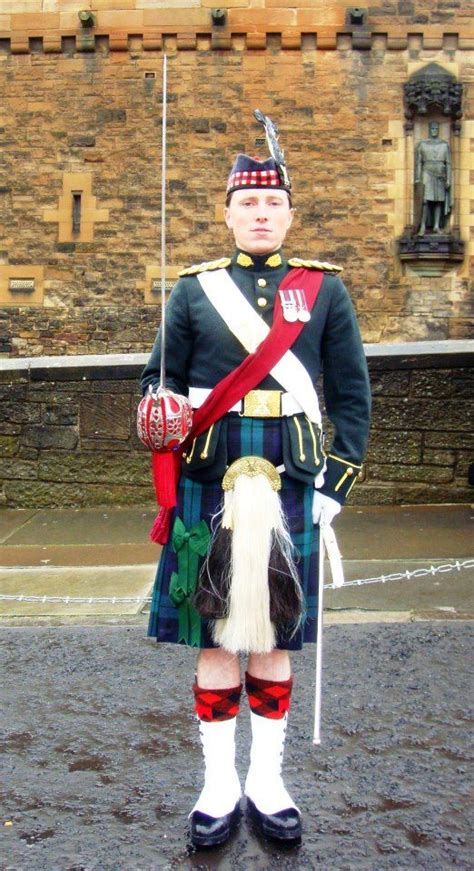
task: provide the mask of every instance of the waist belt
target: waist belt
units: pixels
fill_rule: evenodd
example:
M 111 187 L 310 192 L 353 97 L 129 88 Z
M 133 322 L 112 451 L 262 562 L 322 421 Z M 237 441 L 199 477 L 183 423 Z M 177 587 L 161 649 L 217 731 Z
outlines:
M 245 417 L 252 417 L 273 418 L 293 415 L 303 412 L 301 405 L 295 400 L 291 394 L 277 390 L 252 390 L 230 408 L 229 412 L 236 412 Z M 189 399 L 193 408 L 200 408 L 212 390 L 206 388 L 189 387 Z

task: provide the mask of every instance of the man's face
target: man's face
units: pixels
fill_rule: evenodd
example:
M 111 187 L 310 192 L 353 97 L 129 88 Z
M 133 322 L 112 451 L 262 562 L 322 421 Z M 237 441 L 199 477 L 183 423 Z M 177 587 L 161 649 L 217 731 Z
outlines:
M 232 194 L 229 206 L 225 208 L 224 215 L 227 226 L 232 230 L 237 247 L 251 254 L 262 255 L 273 252 L 281 247 L 293 219 L 293 210 L 290 206 L 287 191 L 264 189 L 260 188 L 253 190 L 238 190 Z
M 432 122 L 429 127 L 429 131 L 430 135 L 431 138 L 435 138 L 438 136 L 439 130 L 439 124 L 436 122 Z

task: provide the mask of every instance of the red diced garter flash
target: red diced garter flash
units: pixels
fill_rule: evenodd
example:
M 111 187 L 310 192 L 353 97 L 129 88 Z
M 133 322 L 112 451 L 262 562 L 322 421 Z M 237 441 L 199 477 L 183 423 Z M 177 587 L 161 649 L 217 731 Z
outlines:
M 271 719 L 282 719 L 286 713 L 290 708 L 290 701 L 293 682 L 292 678 L 285 681 L 271 681 L 257 678 L 246 672 L 246 690 L 250 708 L 256 714 Z
M 195 698 L 195 710 L 199 719 L 207 722 L 224 721 L 237 716 L 240 708 L 240 699 L 242 688 L 242 684 L 232 688 L 220 689 L 201 689 L 196 682 L 193 686 L 193 690 Z

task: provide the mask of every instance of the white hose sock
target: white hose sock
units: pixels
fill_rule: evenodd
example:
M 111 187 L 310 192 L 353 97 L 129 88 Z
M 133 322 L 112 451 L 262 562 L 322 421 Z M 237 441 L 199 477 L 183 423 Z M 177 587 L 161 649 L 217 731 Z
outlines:
M 227 720 L 210 722 L 199 721 L 200 736 L 202 742 L 205 765 L 205 780 L 203 789 L 190 815 L 196 810 L 215 818 L 219 818 L 231 812 L 241 797 L 241 787 L 235 766 L 235 737 L 236 717 Z
M 245 795 L 251 799 L 261 813 L 272 814 L 291 808 L 298 809 L 284 786 L 281 774 L 284 747 L 287 724 L 287 713 L 280 719 L 271 719 L 255 714 L 251 710 L 252 742 L 250 757 L 250 765 L 245 784 Z

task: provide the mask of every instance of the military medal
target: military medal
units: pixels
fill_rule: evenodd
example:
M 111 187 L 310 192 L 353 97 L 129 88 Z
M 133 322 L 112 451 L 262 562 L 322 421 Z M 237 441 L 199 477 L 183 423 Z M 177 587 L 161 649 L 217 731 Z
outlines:
M 287 289 L 279 291 L 284 318 L 288 323 L 293 323 L 298 320 L 303 323 L 309 322 L 311 316 L 306 301 L 303 289 Z
M 298 312 L 297 301 L 295 296 L 295 292 L 291 288 L 286 290 L 279 290 L 279 292 L 284 318 L 287 322 L 292 323 L 296 322 L 298 319 Z
M 299 321 L 305 323 L 309 321 L 311 317 L 310 313 L 308 310 L 304 292 L 302 289 L 296 289 L 294 292 L 296 296 L 297 316 Z

